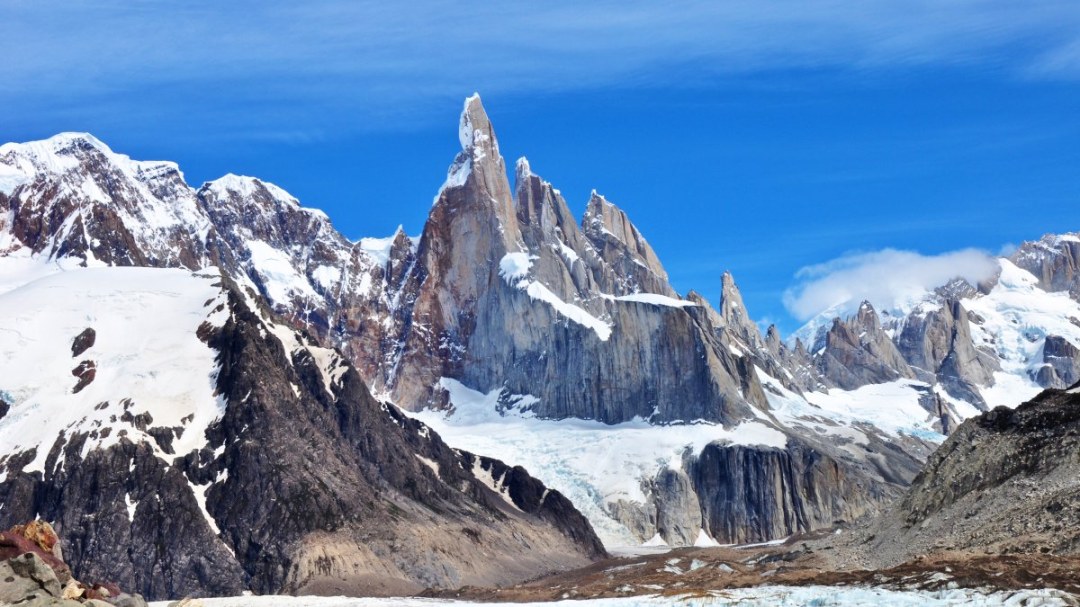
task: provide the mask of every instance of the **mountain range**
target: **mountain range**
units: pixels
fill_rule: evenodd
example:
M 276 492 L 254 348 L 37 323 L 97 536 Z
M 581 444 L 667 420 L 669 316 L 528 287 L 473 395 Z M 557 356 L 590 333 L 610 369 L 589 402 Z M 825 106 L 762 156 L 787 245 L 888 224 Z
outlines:
M 510 176 L 491 123 L 478 95 L 465 100 L 458 131 L 461 151 L 452 161 L 419 237 L 346 239 L 326 217 L 265 180 L 232 175 L 192 188 L 175 163 L 134 161 L 87 134 L 64 133 L 43 141 L 0 146 L 0 298 L 9 313 L 0 323 L 0 527 L 40 516 L 55 521 L 79 576 L 115 579 L 150 596 L 260 592 L 393 592 L 515 580 L 583 564 L 625 544 L 707 545 L 767 541 L 875 514 L 903 493 L 930 455 L 961 422 L 999 405 L 1014 406 L 1046 388 L 1064 388 L 1080 380 L 1080 237 L 1066 232 L 1023 244 L 978 285 L 957 278 L 898 307 L 877 310 L 873 302 L 848 302 L 824 313 L 785 341 L 774 326 L 761 334 L 728 272 L 715 306 L 695 292 L 677 293 L 655 251 L 624 211 L 595 191 L 578 221 L 559 191 L 521 158 Z

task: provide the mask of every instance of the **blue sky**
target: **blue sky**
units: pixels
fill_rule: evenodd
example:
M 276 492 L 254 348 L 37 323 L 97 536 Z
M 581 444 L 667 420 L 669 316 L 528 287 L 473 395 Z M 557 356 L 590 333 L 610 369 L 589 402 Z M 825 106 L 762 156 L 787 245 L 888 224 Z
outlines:
M 254 175 L 283 186 L 307 205 L 324 208 L 348 237 L 389 234 L 399 223 L 417 234 L 457 147 L 457 118 L 464 96 L 480 91 L 509 161 L 526 154 L 534 170 L 560 188 L 579 214 L 593 187 L 626 209 L 660 254 L 678 290 L 696 289 L 716 301 L 722 271 L 732 270 L 753 316 L 791 331 L 832 297 L 865 295 L 867 272 L 838 273 L 856 266 L 918 282 L 970 257 L 952 252 L 972 248 L 991 253 L 1046 232 L 1080 230 L 1080 3 L 1073 1 L 908 0 L 731 2 L 714 1 L 549 3 L 419 1 L 408 4 L 373 2 L 62 2 L 9 0 L 0 5 L 0 34 L 6 59 L 0 63 L 0 140 L 31 140 L 66 130 L 88 131 L 132 157 L 177 160 L 193 184 L 231 172 Z

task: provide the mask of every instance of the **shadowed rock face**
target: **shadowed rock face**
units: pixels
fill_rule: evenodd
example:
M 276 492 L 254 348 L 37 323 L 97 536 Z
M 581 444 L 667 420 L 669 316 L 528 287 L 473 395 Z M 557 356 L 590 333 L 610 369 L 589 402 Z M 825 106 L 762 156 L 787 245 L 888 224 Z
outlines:
M 702 507 L 691 480 L 684 471 L 665 468 L 659 472 L 654 482 L 654 493 L 656 505 L 656 528 L 663 531 L 662 536 L 668 544 L 686 546 L 694 544 L 702 528 Z
M 940 309 L 932 311 L 924 315 L 913 315 L 907 320 L 897 341 L 899 351 L 921 377 L 931 376 L 931 381 L 936 379 L 950 395 L 985 409 L 985 403 L 977 388 L 994 384 L 993 372 L 1001 370 L 995 355 L 975 348 L 971 334 L 968 313 L 960 302 L 955 300 L 946 300 Z
M 261 593 L 339 591 L 381 593 L 523 580 L 540 572 L 582 565 L 605 554 L 590 525 L 559 492 L 550 491 L 520 468 L 493 475 L 503 464 L 449 448 L 432 430 L 372 398 L 357 371 L 334 355 L 334 379 L 327 379 L 310 338 L 272 325 L 247 299 L 232 289 L 228 295 L 231 317 L 221 328 L 199 332 L 218 354 L 217 391 L 228 403 L 223 416 L 207 430 L 206 447 L 165 461 L 147 444 L 123 439 L 112 447 L 81 452 L 88 435 L 80 432 L 57 440 L 41 473 L 22 472 L 35 450 L 0 459 L 4 480 L 0 484 L 0 527 L 39 516 L 54 521 L 64 542 L 66 559 L 80 580 L 111 580 L 155 599 L 194 595 L 235 595 L 248 588 Z M 205 513 L 196 496 L 205 496 Z
M 867 513 L 876 511 L 878 504 L 898 494 L 899 486 L 869 480 L 866 474 L 841 463 L 821 449 L 793 439 L 785 449 L 751 448 L 734 445 L 710 444 L 690 462 L 690 476 L 695 492 L 701 501 L 702 515 L 710 534 L 721 543 L 743 543 L 763 541 L 853 520 Z

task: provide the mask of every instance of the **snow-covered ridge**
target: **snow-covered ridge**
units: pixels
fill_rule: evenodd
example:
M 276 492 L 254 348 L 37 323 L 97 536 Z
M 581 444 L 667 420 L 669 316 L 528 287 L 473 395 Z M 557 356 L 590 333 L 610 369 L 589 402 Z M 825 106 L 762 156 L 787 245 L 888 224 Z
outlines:
M 40 174 L 60 175 L 79 166 L 79 160 L 73 152 L 75 148 L 83 146 L 93 148 L 107 157 L 110 162 L 133 178 L 137 178 L 140 174 L 152 176 L 165 170 L 179 171 L 178 164 L 168 161 L 134 161 L 129 156 L 113 152 L 107 145 L 89 133 L 63 132 L 44 140 L 19 143 L 12 142 L 0 145 L 0 192 L 10 195 L 17 185 L 31 182 Z
M 1040 287 L 1040 279 L 1006 257 L 995 260 L 999 270 L 995 281 L 988 291 L 969 290 L 957 300 L 967 316 L 972 345 L 981 352 L 990 354 L 1000 370 L 995 371 L 991 381 L 973 387 L 985 403 L 974 403 L 947 392 L 943 385 L 911 380 L 900 380 L 884 384 L 868 385 L 852 391 L 818 389 L 801 396 L 788 392 L 762 369 L 757 369 L 775 413 L 787 423 L 807 423 L 826 434 L 851 434 L 848 428 L 858 422 L 868 423 L 893 436 L 902 433 L 938 441 L 943 438 L 934 431 L 935 416 L 925 408 L 925 400 L 941 399 L 962 420 L 980 414 L 980 407 L 1015 406 L 1033 397 L 1044 389 L 1035 379 L 1048 365 L 1044 353 L 1047 336 L 1056 336 L 1080 350 L 1080 303 L 1067 292 L 1050 292 Z M 882 329 L 897 344 L 907 325 L 943 308 L 944 295 L 929 290 L 892 310 L 878 311 Z M 856 313 L 856 302 L 844 302 L 814 318 L 796 334 L 809 347 L 821 348 L 820 337 L 836 317 L 850 317 Z M 1045 237 L 1034 243 L 1028 243 L 1018 256 L 1029 261 L 1031 256 L 1060 254 L 1060 247 L 1080 241 L 1075 235 L 1066 234 Z M 841 424 L 839 428 L 811 421 L 826 417 Z
M 274 201 L 288 206 L 296 210 L 313 215 L 325 221 L 329 221 L 329 217 L 323 211 L 314 208 L 302 207 L 297 199 L 288 192 L 275 184 L 254 177 L 237 175 L 229 173 L 215 180 L 204 183 L 202 188 L 213 193 L 220 198 L 227 198 L 231 195 L 236 195 L 247 198 L 255 198 L 263 189 Z
M 70 437 L 74 432 L 90 433 L 82 452 L 115 444 L 123 433 L 136 442 L 141 438 L 158 449 L 153 438 L 132 421 L 145 415 L 150 427 L 184 428 L 172 445 L 177 453 L 186 453 L 204 446 L 206 428 L 224 412 L 225 402 L 215 394 L 217 370 L 216 352 L 198 338 L 197 331 L 204 323 L 219 327 L 229 316 L 216 268 L 193 273 L 185 270 L 124 267 L 120 268 L 82 268 L 60 271 L 9 290 L 0 296 L 0 308 L 9 311 L 0 318 L 0 390 L 10 398 L 11 410 L 0 421 L 0 457 L 36 448 L 38 453 L 27 469 L 42 471 L 51 446 L 63 435 Z M 72 392 L 79 380 L 72 372 L 86 361 L 94 366 L 96 375 L 84 388 Z M 87 329 L 94 329 L 94 345 L 72 357 L 72 341 Z
M 618 296 L 603 294 L 602 297 L 614 301 L 631 302 L 678 308 L 699 306 L 696 302 L 674 298 L 659 294 L 642 292 Z

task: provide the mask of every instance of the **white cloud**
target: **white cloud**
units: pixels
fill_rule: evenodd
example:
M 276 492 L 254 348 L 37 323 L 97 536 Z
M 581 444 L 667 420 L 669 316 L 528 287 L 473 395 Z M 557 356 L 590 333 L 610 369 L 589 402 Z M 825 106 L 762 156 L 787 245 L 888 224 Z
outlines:
M 956 277 L 960 277 L 973 284 L 992 277 L 998 270 L 997 260 L 987 253 L 976 249 L 966 249 L 934 255 L 923 255 L 916 252 L 891 249 L 873 252 L 849 254 L 825 263 L 802 268 L 796 273 L 797 284 L 787 290 L 784 295 L 784 305 L 792 315 L 801 321 L 805 321 L 826 310 L 868 300 L 879 309 L 897 308 Z

